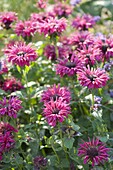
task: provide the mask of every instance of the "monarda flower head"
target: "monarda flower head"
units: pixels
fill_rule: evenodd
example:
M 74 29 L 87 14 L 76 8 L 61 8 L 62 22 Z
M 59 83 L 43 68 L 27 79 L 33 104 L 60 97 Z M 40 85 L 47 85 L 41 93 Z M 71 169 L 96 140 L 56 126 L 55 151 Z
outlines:
M 69 44 L 74 46 L 78 49 L 82 49 L 84 45 L 89 46 L 89 45 L 93 45 L 94 43 L 94 36 L 90 33 L 86 31 L 85 32 L 83 31 L 79 32 L 76 32 L 70 35 L 68 39 L 68 42 Z
M 36 7 L 42 9 L 46 8 L 46 6 L 47 0 L 38 0 L 37 5 L 36 3 Z
M 83 16 L 78 16 L 73 20 L 72 25 L 74 27 L 79 30 L 83 30 L 84 31 L 88 30 L 88 29 L 93 27 L 96 23 L 95 17 L 92 16 L 88 14 L 84 14 Z
M 109 61 L 109 59 L 113 57 L 113 36 L 109 37 L 111 38 L 106 38 L 106 36 L 103 40 L 103 37 L 101 40 L 101 37 L 99 37 L 95 38 L 94 49 L 95 51 L 99 50 L 100 54 L 101 57 L 104 62 L 106 58 L 107 61 Z M 96 58 L 97 58 L 98 61 L 98 54 Z
M 78 75 L 78 80 L 79 80 L 81 85 L 84 86 L 86 86 L 90 89 L 97 88 L 101 88 L 106 85 L 107 82 L 109 78 L 106 72 L 104 72 L 106 71 L 98 68 L 99 69 L 90 69 L 90 68 L 88 65 L 87 68 L 85 66 L 83 69 L 79 70 Z
M 20 66 L 21 67 L 27 65 L 29 66 L 30 62 L 35 61 L 37 57 L 37 55 L 34 49 L 32 47 L 31 49 L 31 44 L 26 45 L 26 43 L 24 42 L 17 42 L 13 45 L 9 46 L 9 48 L 5 49 L 5 53 L 8 57 L 8 62 L 12 62 L 12 64 L 15 64 Z
M 15 80 L 17 79 L 13 77 L 9 79 L 6 79 L 3 84 L 3 88 L 2 89 L 7 92 L 10 91 L 8 92 L 12 92 L 22 89 L 23 87 L 20 81 L 19 80 Z
M 67 56 L 67 58 L 59 59 L 58 60 L 58 64 L 56 64 L 56 74 L 58 74 L 62 77 L 65 75 L 72 76 L 77 73 L 77 71 L 83 67 L 83 64 L 81 60 L 74 54 L 72 54 L 72 56 L 68 58 Z
M 0 102 L 0 117 L 3 116 L 7 116 L 15 118 L 17 118 L 17 114 L 20 109 L 22 108 L 21 104 L 22 102 L 16 97 L 11 97 L 8 99 L 7 100 L 5 96 Z
M 43 112 L 43 114 L 47 121 L 49 125 L 54 127 L 54 125 L 55 127 L 57 122 L 58 122 L 62 123 L 68 115 L 69 114 L 71 113 L 69 104 L 66 103 L 66 101 L 58 100 L 52 100 L 49 102 L 47 102 L 43 105 L 45 106 Z
M 45 158 L 42 156 L 37 156 L 33 159 L 34 169 L 35 170 L 41 170 L 41 169 L 46 167 L 47 165 L 47 160 L 48 162 L 47 158 Z
M 11 23 L 12 23 L 17 20 L 17 14 L 14 12 L 1 12 L 0 15 L 0 24 L 3 28 L 7 29 L 7 30 L 11 28 Z
M 60 85 L 56 86 L 57 85 L 52 85 L 54 86 L 50 87 L 42 93 L 41 100 L 41 101 L 45 103 L 45 102 L 49 102 L 53 99 L 55 101 L 61 99 L 59 100 L 66 101 L 68 103 L 70 103 L 71 95 L 69 90 L 67 89 L 69 88 L 64 87 L 60 87 Z
M 36 23 L 31 20 L 27 20 L 29 21 L 18 21 L 15 26 L 15 32 L 19 37 L 20 35 L 24 38 L 26 38 L 34 35 L 37 29 L 36 28 Z
M 16 132 L 17 134 L 18 130 L 16 129 L 8 123 L 2 122 L 0 122 L 0 160 L 2 160 L 2 156 L 4 152 L 5 154 L 7 152 L 14 147 L 15 142 L 14 137 L 14 132 Z
M 106 148 L 105 144 L 103 143 L 98 139 L 92 139 L 92 142 L 89 138 L 89 142 L 87 142 L 83 141 L 83 144 L 80 144 L 80 148 L 78 150 L 78 156 L 82 157 L 84 160 L 84 164 L 91 163 L 92 163 L 93 168 L 96 165 L 100 165 L 106 163 L 104 162 L 109 160 L 108 159 L 109 155 L 108 154 L 109 148 Z
M 71 9 L 73 8 L 68 5 L 60 2 L 56 4 L 55 3 L 54 9 L 53 9 L 55 14 L 60 18 L 63 17 L 67 17 L 71 14 L 73 9 Z
M 53 45 L 47 45 L 44 49 L 44 55 L 50 60 L 56 60 L 56 55 L 55 46 Z
M 67 24 L 67 20 L 64 18 L 58 19 L 53 17 L 49 17 L 49 18 L 43 21 L 43 23 L 39 23 L 38 25 L 39 31 L 39 33 L 44 33 L 45 36 L 50 35 L 50 36 L 53 35 L 58 35 L 59 36 L 66 28 Z

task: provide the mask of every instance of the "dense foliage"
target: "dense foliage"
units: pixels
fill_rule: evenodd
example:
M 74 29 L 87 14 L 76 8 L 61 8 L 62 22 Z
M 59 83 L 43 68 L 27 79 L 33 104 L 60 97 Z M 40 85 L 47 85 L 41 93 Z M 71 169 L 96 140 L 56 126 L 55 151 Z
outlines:
M 50 170 L 112 170 L 113 168 L 113 115 L 113 33 L 112 27 L 113 21 L 113 3 L 109 0 L 104 0 L 100 1 L 96 0 L 34 0 L 30 1 L 22 0 L 2 0 L 0 3 L 1 12 L 0 13 L 0 100 L 0 170 L 41 170 L 45 169 Z

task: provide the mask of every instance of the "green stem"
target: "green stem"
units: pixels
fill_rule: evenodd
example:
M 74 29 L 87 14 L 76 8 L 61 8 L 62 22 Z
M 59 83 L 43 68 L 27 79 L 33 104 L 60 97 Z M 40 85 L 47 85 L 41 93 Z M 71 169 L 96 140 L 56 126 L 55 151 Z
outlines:
M 60 162 L 60 160 L 58 155 L 53 146 L 52 147 L 52 148 L 57 158 L 58 162 L 59 164 Z

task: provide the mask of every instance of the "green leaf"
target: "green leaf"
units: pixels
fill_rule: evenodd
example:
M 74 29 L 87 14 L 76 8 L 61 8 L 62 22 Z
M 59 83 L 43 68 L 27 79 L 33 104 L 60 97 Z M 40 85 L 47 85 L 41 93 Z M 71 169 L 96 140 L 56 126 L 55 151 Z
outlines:
M 19 73 L 21 73 L 21 67 L 20 67 L 17 65 L 16 67 Z
M 74 139 L 75 138 L 70 138 L 64 137 L 63 140 L 64 144 L 66 148 L 71 149 L 73 147 Z

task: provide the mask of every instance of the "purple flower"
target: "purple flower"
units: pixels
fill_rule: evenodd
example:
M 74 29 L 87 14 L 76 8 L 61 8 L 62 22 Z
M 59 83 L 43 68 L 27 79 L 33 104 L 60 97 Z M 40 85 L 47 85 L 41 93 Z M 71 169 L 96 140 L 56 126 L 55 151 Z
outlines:
M 95 40 L 94 50 L 99 50 L 100 51 L 100 55 L 102 59 L 103 62 L 104 60 L 105 58 L 108 62 L 110 58 L 113 57 L 113 37 L 109 38 L 106 38 L 102 39 L 97 37 Z M 98 55 L 97 58 L 98 60 Z
M 17 42 L 13 45 L 9 46 L 9 48 L 5 49 L 5 53 L 8 57 L 8 61 L 13 63 L 14 64 L 21 66 L 29 65 L 31 61 L 35 61 L 37 57 L 37 55 L 34 49 L 31 48 L 31 44 L 26 45 L 24 42 Z
M 44 116 L 46 119 L 49 125 L 54 127 L 55 125 L 56 127 L 56 123 L 59 122 L 63 122 L 64 120 L 68 115 L 69 113 L 70 115 L 70 108 L 69 104 L 68 104 L 65 102 L 61 100 L 51 100 L 50 102 L 46 102 L 44 105 L 45 107 L 43 111 Z
M 94 39 L 93 35 L 88 32 L 84 31 L 86 32 L 83 31 L 81 32 L 76 32 L 72 34 L 69 38 L 69 43 L 70 45 L 74 45 L 77 49 L 82 49 L 83 47 L 83 45 L 90 46 L 88 45 L 93 45 L 94 43 Z
M 37 29 L 36 28 L 37 25 L 36 22 L 34 22 L 30 20 L 26 21 L 18 21 L 15 26 L 15 31 L 18 36 L 20 36 L 20 35 L 24 38 L 29 37 L 34 35 Z
M 1 12 L 0 15 L 0 24 L 3 28 L 7 29 L 7 30 L 11 28 L 11 23 L 17 20 L 17 14 L 14 12 Z
M 58 59 L 58 62 L 60 63 L 56 64 L 56 73 L 60 75 L 62 77 L 65 75 L 72 76 L 77 73 L 77 71 L 83 67 L 83 62 L 76 56 L 74 55 L 76 54 L 72 54 L 72 56 L 68 58 L 66 58 L 66 57 L 62 59 Z
M 107 82 L 109 78 L 105 71 L 98 68 L 99 69 L 95 69 L 91 70 L 90 67 L 86 68 L 85 66 L 83 69 L 78 72 L 78 80 L 79 80 L 81 85 L 84 86 L 86 86 L 90 89 L 97 88 L 101 88 L 106 85 Z
M 18 132 L 15 128 L 8 123 L 0 122 L 0 160 L 2 160 L 2 155 L 4 152 L 8 152 L 10 149 L 14 147 L 15 142 L 13 133 L 16 132 Z
M 56 35 L 60 35 L 66 28 L 67 24 L 67 20 L 64 18 L 59 19 L 52 17 L 47 18 L 49 19 L 43 20 L 42 24 L 41 21 L 38 25 L 39 33 L 44 33 L 45 36 L 50 35 L 54 35 L 52 34 Z
M 21 104 L 22 102 L 16 97 L 10 97 L 8 101 L 8 99 L 5 98 L 7 97 L 4 97 L 3 100 L 0 101 L 0 116 L 2 116 L 6 115 L 10 117 L 17 118 L 17 112 L 22 108 Z
M 44 49 L 44 54 L 48 59 L 52 60 L 56 60 L 56 56 L 55 47 L 54 45 L 47 45 Z
M 65 87 L 60 87 L 60 85 L 56 86 L 57 85 L 53 85 L 53 86 L 49 88 L 43 92 L 41 97 L 41 101 L 45 103 L 46 102 L 48 102 L 53 99 L 55 102 L 55 100 L 59 100 L 59 99 L 63 101 L 66 101 L 68 104 L 70 102 L 71 96 L 70 91 Z
M 96 23 L 96 21 L 94 17 L 88 14 L 84 14 L 83 16 L 78 16 L 73 20 L 72 25 L 74 27 L 79 30 L 83 30 L 84 31 L 88 30 L 88 29 L 93 27 Z
M 40 170 L 42 168 L 46 167 L 47 163 L 47 158 L 45 158 L 42 156 L 36 156 L 33 161 L 34 165 L 34 170 Z
M 7 92 L 8 91 L 12 92 L 22 89 L 23 87 L 20 81 L 18 81 L 13 77 L 9 79 L 6 79 L 3 84 L 3 88 L 2 89 Z
M 96 62 L 96 58 L 95 57 L 99 52 L 98 51 L 100 50 L 95 51 L 92 45 L 86 46 L 87 45 L 83 45 L 82 47 L 83 48 L 79 50 L 78 48 L 78 52 L 79 51 L 78 55 L 81 60 L 84 61 L 85 65 L 88 65 L 93 66 Z
M 93 139 L 92 142 L 89 138 L 89 142 L 82 141 L 85 143 L 81 144 L 80 143 L 80 148 L 78 150 L 78 156 L 79 156 L 83 157 L 84 161 L 84 164 L 86 164 L 90 162 L 91 160 L 92 166 L 104 164 L 106 160 L 107 161 L 108 161 L 108 157 L 109 157 L 107 152 L 109 151 L 109 148 L 106 148 L 104 143 L 103 143 L 98 139 Z
M 60 3 L 55 4 L 54 9 L 53 9 L 55 14 L 60 18 L 61 17 L 68 17 L 68 14 L 69 16 L 72 12 L 72 7 L 71 7 L 68 5 L 64 3 L 58 2 Z
M 47 7 L 46 6 L 47 0 L 38 0 L 37 5 L 36 3 L 37 8 L 43 9 Z
M 74 6 L 80 3 L 82 1 L 80 0 L 70 0 L 70 4 Z

